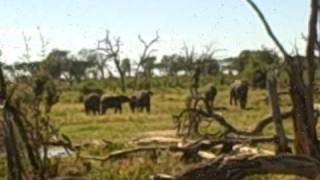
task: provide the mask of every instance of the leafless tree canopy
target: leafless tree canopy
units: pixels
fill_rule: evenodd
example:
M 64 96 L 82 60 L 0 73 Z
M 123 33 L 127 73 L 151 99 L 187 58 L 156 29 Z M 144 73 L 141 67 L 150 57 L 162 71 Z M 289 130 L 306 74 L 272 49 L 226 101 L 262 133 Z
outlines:
M 96 49 L 100 50 L 105 53 L 108 57 L 112 58 L 117 70 L 119 75 L 120 75 L 120 83 L 121 89 L 124 93 L 126 91 L 125 72 L 122 68 L 121 65 L 120 51 L 121 49 L 121 41 L 120 37 L 114 37 L 113 40 L 110 36 L 110 32 L 107 29 L 105 38 L 102 40 L 98 41 L 98 48 Z

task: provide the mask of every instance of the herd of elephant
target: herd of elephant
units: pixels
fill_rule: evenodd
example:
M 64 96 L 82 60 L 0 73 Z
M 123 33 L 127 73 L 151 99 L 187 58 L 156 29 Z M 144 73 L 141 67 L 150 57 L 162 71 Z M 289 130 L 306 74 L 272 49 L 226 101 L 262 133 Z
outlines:
M 99 93 L 90 93 L 84 97 L 84 106 L 86 114 L 93 114 L 95 115 L 102 114 L 102 115 L 106 113 L 108 109 L 114 109 L 115 114 L 116 113 L 122 113 L 122 104 L 127 103 L 129 103 L 130 108 L 132 112 L 135 112 L 136 110 L 141 112 L 145 110 L 150 113 L 151 103 L 151 97 L 154 93 L 148 90 L 145 90 L 140 92 L 136 95 L 130 97 L 123 95 L 109 96 L 111 95 L 103 95 Z
M 102 115 L 106 113 L 108 109 L 114 109 L 114 113 L 122 113 L 122 104 L 129 103 L 130 108 L 132 113 L 133 112 L 137 111 L 141 112 L 145 111 L 149 113 L 151 109 L 151 97 L 153 94 L 153 92 L 149 90 L 143 90 L 133 96 L 117 95 L 118 96 L 103 95 L 99 93 L 95 93 L 95 92 L 87 94 L 84 98 L 84 106 L 86 114 L 93 114 L 95 115 L 102 114 Z M 246 108 L 248 93 L 249 85 L 248 81 L 244 80 L 236 80 L 231 84 L 230 89 L 230 97 L 229 101 L 230 105 L 236 105 L 237 107 L 239 101 L 241 110 Z M 209 86 L 211 87 L 204 92 L 204 99 L 209 107 L 213 108 L 214 100 L 217 94 L 217 88 L 214 86 Z
M 230 96 L 229 101 L 230 105 L 235 105 L 236 107 L 239 103 L 241 109 L 245 109 L 246 107 L 248 95 L 249 85 L 248 81 L 244 80 L 236 80 L 231 84 L 230 89 Z M 196 108 L 199 99 L 202 99 L 205 103 L 209 109 L 214 109 L 214 101 L 217 94 L 217 89 L 216 87 L 212 85 L 202 94 L 201 93 L 199 94 L 193 95 L 187 98 L 186 107 L 189 108 Z

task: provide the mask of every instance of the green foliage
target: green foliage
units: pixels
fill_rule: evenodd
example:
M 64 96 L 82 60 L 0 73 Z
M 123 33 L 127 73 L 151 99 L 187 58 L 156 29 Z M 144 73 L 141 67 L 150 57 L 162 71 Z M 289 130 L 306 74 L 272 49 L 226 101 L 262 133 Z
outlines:
M 122 60 L 121 63 L 121 68 L 125 73 L 126 74 L 129 76 L 131 76 L 131 70 L 132 72 L 130 59 L 126 58 Z
M 87 94 L 91 92 L 99 91 L 104 92 L 104 89 L 106 89 L 106 85 L 103 81 L 95 80 L 86 80 L 74 86 L 74 89 L 78 91 L 83 94 Z
M 217 60 L 212 58 L 206 58 L 208 59 L 204 59 L 201 61 L 202 65 L 202 73 L 205 75 L 216 75 L 218 74 L 220 70 L 220 66 Z
M 45 61 L 42 63 L 44 63 L 44 67 L 51 76 L 57 79 L 60 78 L 63 73 L 64 69 L 65 67 L 66 69 L 66 64 L 69 52 L 68 51 L 60 50 L 53 50 L 47 57 Z
M 168 55 L 164 55 L 161 60 L 161 61 L 157 66 L 160 71 L 161 72 L 167 75 L 174 76 L 176 76 L 177 75 L 179 71 L 186 70 L 185 67 L 185 58 L 179 55 L 174 54 L 169 56 Z
M 276 64 L 279 63 L 280 58 L 278 56 L 274 51 L 265 49 L 264 50 L 252 51 L 246 50 L 241 52 L 238 58 L 238 61 L 235 62 L 235 64 L 240 73 L 242 73 L 247 76 L 249 75 L 253 75 L 253 73 L 259 70 L 264 72 L 268 70 L 271 66 Z
M 10 70 L 12 71 L 13 69 L 17 71 L 27 72 L 27 73 L 31 74 L 38 70 L 39 70 L 41 63 L 40 61 L 35 61 L 37 62 L 24 62 L 16 63 L 12 66 L 6 66 L 9 67 L 5 69 L 7 69 L 11 68 Z
M 229 58 L 224 61 L 227 63 L 229 63 L 229 67 L 238 71 L 239 72 L 239 76 L 243 79 L 247 79 L 251 81 L 253 86 L 255 87 L 259 87 L 264 88 L 266 83 L 266 76 L 268 71 L 274 67 L 276 67 L 280 62 L 280 58 L 277 53 L 272 50 L 267 49 L 263 49 L 261 50 L 257 50 L 253 51 L 249 50 L 245 50 L 240 53 L 238 57 L 234 58 Z

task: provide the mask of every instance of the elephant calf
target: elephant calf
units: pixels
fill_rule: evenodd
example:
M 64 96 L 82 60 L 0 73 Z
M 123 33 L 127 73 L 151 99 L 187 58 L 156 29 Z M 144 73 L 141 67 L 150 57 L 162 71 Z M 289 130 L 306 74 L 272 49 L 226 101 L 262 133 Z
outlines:
M 84 103 L 85 111 L 87 115 L 91 113 L 95 115 L 100 114 L 100 94 L 95 93 L 91 93 L 87 95 L 84 98 Z
M 130 102 L 130 107 L 132 112 L 135 112 L 135 108 L 136 109 L 141 112 L 145 109 L 149 114 L 151 110 L 151 97 L 153 94 L 154 93 L 148 90 L 143 90 L 145 91 L 142 91 L 135 96 L 132 96 Z
M 237 106 L 238 99 L 240 102 L 240 107 L 241 109 L 245 109 L 246 108 L 247 100 L 249 85 L 248 81 L 242 80 L 237 80 L 232 83 L 230 90 L 230 105 L 234 104 L 233 103 Z
M 117 96 L 107 96 L 105 95 L 100 98 L 101 109 L 101 113 L 104 114 L 106 113 L 107 109 L 112 108 L 114 108 L 115 112 L 114 110 L 115 113 L 119 112 L 121 115 L 122 111 L 122 104 L 128 102 L 130 102 L 130 98 L 129 98 L 126 96 L 121 95 Z
M 211 85 L 207 91 L 205 91 L 204 96 L 205 101 L 211 110 L 214 106 L 214 101 L 217 94 L 217 89 L 216 87 L 212 85 L 212 87 Z

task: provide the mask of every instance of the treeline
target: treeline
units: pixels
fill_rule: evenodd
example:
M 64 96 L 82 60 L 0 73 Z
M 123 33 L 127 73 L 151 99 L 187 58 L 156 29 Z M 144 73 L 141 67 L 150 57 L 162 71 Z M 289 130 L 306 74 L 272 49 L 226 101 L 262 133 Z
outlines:
M 238 56 L 222 59 L 215 59 L 213 51 L 208 50 L 205 53 L 197 54 L 192 50 L 185 49 L 185 55 L 178 54 L 164 55 L 159 59 L 154 56 L 145 56 L 138 64 L 130 58 L 119 59 L 118 64 L 124 79 L 122 83 L 125 83 L 121 91 L 125 91 L 126 87 L 141 89 L 142 88 L 150 88 L 154 86 L 186 87 L 194 71 L 195 67 L 200 65 L 202 79 L 215 79 L 214 83 L 227 84 L 234 79 L 239 78 L 250 80 L 253 86 L 263 88 L 265 87 L 266 75 L 268 70 L 282 62 L 281 59 L 275 51 L 267 49 L 257 50 L 244 50 Z M 120 76 L 118 71 L 114 70 L 114 62 L 110 54 L 104 53 L 96 49 L 82 49 L 75 55 L 66 50 L 62 50 L 54 49 L 41 61 L 33 61 L 17 62 L 13 64 L 2 64 L 3 69 L 8 79 L 17 80 L 30 76 L 41 69 L 45 71 L 53 78 L 62 80 L 71 85 L 79 83 L 82 81 L 93 80 L 104 80 L 106 79 L 118 81 L 114 86 L 121 87 Z

